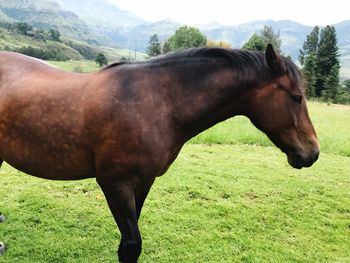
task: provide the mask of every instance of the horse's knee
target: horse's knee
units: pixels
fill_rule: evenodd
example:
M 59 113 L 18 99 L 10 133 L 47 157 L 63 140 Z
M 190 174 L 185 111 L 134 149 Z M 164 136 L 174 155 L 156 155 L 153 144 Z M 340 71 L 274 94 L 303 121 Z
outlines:
M 137 261 L 141 253 L 142 249 L 142 243 L 141 239 L 137 241 L 128 241 L 124 242 L 124 241 L 121 242 L 119 247 L 118 252 L 119 261 L 125 263 L 137 263 Z

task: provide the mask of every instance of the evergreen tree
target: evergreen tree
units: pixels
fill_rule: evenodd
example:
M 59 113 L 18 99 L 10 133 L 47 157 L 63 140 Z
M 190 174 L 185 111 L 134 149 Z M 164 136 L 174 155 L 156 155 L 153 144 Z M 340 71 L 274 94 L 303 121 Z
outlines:
M 317 64 L 316 59 L 317 61 L 317 53 L 319 41 L 319 27 L 315 26 L 312 31 L 307 37 L 306 41 L 303 43 L 303 47 L 300 51 L 299 59 L 300 63 L 303 67 L 303 70 L 306 81 L 305 90 L 306 88 L 306 95 L 309 97 L 315 97 L 316 95 L 315 90 L 318 77 Z
M 339 88 L 339 65 L 334 65 L 328 75 L 325 81 L 324 90 L 322 90 L 322 98 L 323 96 L 325 100 L 328 101 L 336 102 L 337 96 L 337 92 Z
M 316 65 L 316 55 L 312 53 L 305 57 L 304 61 L 304 65 L 303 72 L 306 80 L 305 87 L 305 92 L 307 97 L 315 97 L 315 87 L 317 79 L 316 70 L 317 72 Z
M 339 50 L 337 45 L 336 32 L 334 26 L 327 26 L 320 31 L 320 29 L 317 25 L 308 36 L 303 45 L 303 47 L 300 51 L 299 60 L 302 66 L 304 66 L 303 70 L 306 80 L 306 92 L 307 96 L 315 96 L 319 97 L 321 96 L 325 99 L 335 101 L 337 96 L 337 91 L 339 88 L 339 72 L 340 68 L 339 57 Z
M 153 57 L 157 56 L 161 54 L 161 46 L 158 35 L 156 33 L 154 36 L 153 34 L 150 38 L 148 47 L 146 49 L 146 53 L 149 57 Z
M 340 54 L 339 53 L 339 49 L 337 45 L 336 31 L 333 26 L 327 26 L 321 30 L 319 44 L 318 44 L 316 64 L 318 75 L 315 92 L 317 96 L 321 96 L 322 92 L 326 87 L 326 83 L 331 76 L 339 81 L 339 75 L 340 65 L 339 58 Z M 338 83 L 335 87 L 338 88 Z
M 319 39 L 319 31 L 320 31 L 318 26 L 315 26 L 312 31 L 307 37 L 307 39 L 303 44 L 303 48 L 304 49 L 300 50 L 299 60 L 301 65 L 303 66 L 305 61 L 306 57 L 311 55 L 316 57 Z

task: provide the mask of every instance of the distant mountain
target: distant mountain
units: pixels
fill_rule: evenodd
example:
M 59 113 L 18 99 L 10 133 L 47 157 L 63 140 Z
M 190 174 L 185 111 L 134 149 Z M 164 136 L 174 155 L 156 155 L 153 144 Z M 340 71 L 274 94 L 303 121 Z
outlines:
M 146 22 L 130 12 L 121 10 L 115 5 L 106 0 L 56 0 L 62 7 L 75 13 L 83 20 L 86 24 L 95 29 L 102 28 L 106 29 L 125 28 L 131 28 Z
M 118 36 L 120 42 L 129 45 L 133 48 L 136 47 L 137 50 L 145 50 L 148 44 L 151 35 L 157 34 L 162 42 L 169 38 L 181 25 L 173 20 L 163 20 L 153 23 L 145 23 L 138 26 L 130 30 L 127 35 L 122 36 L 124 35 Z
M 130 29 L 146 22 L 130 12 L 121 10 L 117 6 L 112 4 L 107 0 L 54 0 L 64 8 L 77 14 L 81 20 L 85 22 L 89 27 L 98 37 L 102 43 L 112 46 L 128 46 L 118 40 L 125 38 L 124 36 L 127 35 Z
M 52 0 L 0 0 L 0 20 L 10 22 L 26 22 L 37 28 L 46 29 L 55 28 L 60 30 L 63 35 L 77 39 L 86 40 L 94 40 L 95 36 L 90 30 L 88 26 L 73 12 L 63 9 L 56 1 Z

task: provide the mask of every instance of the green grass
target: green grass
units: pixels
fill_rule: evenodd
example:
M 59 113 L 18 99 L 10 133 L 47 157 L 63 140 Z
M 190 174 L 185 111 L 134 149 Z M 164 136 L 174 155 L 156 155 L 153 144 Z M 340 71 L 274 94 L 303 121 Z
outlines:
M 73 60 L 69 61 L 46 61 L 49 63 L 55 66 L 65 70 L 67 71 L 82 72 L 93 72 L 99 70 L 100 68 L 95 61 L 83 60 Z
M 145 204 L 140 224 L 143 237 L 143 251 L 140 262 L 288 262 L 350 262 L 350 132 L 350 107 L 310 102 L 310 113 L 318 133 L 322 149 L 319 161 L 311 168 L 299 170 L 292 169 L 288 164 L 285 156 L 244 118 L 229 120 L 200 135 L 186 145 L 166 175 L 157 179 Z M 120 236 L 103 196 L 94 180 L 67 182 L 58 182 L 29 177 L 5 164 L 0 170 L 1 211 L 7 215 L 7 222 L 0 224 L 0 241 L 4 241 L 8 247 L 6 254 L 0 258 L 0 262 L 40 263 L 61 262 L 116 262 L 115 252 Z
M 244 145 L 187 145 L 175 163 L 164 177 L 158 179 L 145 205 L 140 227 L 144 238 L 144 250 L 140 262 L 349 262 L 350 252 L 349 226 L 350 206 L 349 186 L 350 158 L 329 154 L 322 154 L 318 163 L 312 168 L 300 171 L 289 168 L 284 157 L 276 148 Z M 4 257 L 0 258 L 1 262 L 115 262 L 115 251 L 119 235 L 106 204 L 100 191 L 93 180 L 73 182 L 55 182 L 29 177 L 6 166 L 0 170 L 2 181 L 1 191 L 3 212 L 8 215 L 8 220 L 0 226 L 2 239 L 8 244 L 9 249 Z

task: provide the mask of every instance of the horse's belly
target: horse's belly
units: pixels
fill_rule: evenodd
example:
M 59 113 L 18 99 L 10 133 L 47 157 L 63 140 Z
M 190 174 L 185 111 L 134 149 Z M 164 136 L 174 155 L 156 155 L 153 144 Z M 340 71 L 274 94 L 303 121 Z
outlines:
M 93 141 L 85 133 L 89 132 L 85 129 L 84 116 L 84 112 L 78 100 L 66 101 L 56 98 L 58 91 L 52 91 L 53 98 L 42 95 L 31 96 L 31 90 L 23 91 L 0 98 L 0 158 L 19 170 L 32 175 L 44 178 L 63 180 L 81 179 L 95 176 L 94 160 L 90 148 Z M 42 87 L 36 87 L 40 91 Z M 25 96 L 21 96 L 17 94 L 25 94 Z
M 5 158 L 3 160 L 15 168 L 23 172 L 37 177 L 55 180 L 75 180 L 88 178 L 95 177 L 95 173 L 94 168 L 87 163 L 76 162 L 72 160 L 70 161 L 61 159 L 56 162 L 52 159 L 43 158 L 39 161 L 27 160 L 9 159 Z
M 24 144 L 17 144 L 13 142 L 9 146 L 5 143 L 1 144 L 0 158 L 15 168 L 28 174 L 43 178 L 58 180 L 73 180 L 95 177 L 95 169 L 92 155 L 81 149 L 72 149 L 72 147 L 62 145 L 62 146 L 51 149 L 43 148 L 32 144 L 28 145 Z

